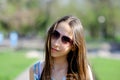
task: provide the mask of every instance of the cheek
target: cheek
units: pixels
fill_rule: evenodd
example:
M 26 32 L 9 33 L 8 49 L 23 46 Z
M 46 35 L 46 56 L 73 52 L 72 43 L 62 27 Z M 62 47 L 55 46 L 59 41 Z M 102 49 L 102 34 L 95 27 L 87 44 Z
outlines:
M 53 44 L 53 40 L 51 38 L 51 46 Z
M 71 46 L 63 46 L 61 47 L 63 51 L 67 53 L 71 50 Z
M 51 39 L 51 44 L 52 46 L 55 42 L 55 40 Z

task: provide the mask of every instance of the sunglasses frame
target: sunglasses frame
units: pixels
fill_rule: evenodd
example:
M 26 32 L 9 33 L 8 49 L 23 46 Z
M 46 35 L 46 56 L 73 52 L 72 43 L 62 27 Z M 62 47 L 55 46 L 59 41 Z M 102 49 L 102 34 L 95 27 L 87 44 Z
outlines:
M 55 29 L 51 35 L 51 39 L 52 38 L 56 40 L 60 38 L 61 36 L 61 42 L 64 44 L 70 43 L 71 45 L 73 42 L 73 40 L 72 40 L 67 36 L 59 34 L 61 33 L 56 30 Z

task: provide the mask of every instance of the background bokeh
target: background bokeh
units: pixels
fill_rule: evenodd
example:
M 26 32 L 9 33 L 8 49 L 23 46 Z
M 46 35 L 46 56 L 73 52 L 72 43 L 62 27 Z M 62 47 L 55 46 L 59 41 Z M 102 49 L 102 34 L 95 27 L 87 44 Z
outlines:
M 114 0 L 116 1 L 110 0 L 0 0 L 0 80 L 12 80 L 14 79 L 18 76 L 31 65 L 36 61 L 40 59 L 40 60 L 44 59 L 40 56 L 44 54 L 44 44 L 46 36 L 47 31 L 48 29 L 52 24 L 54 22 L 61 17 L 65 15 L 74 15 L 78 17 L 81 21 L 84 27 L 87 51 L 89 61 L 93 70 L 96 80 L 120 80 L 120 74 L 119 70 L 120 64 L 120 32 L 120 0 Z M 26 79 L 21 79 L 24 80 L 28 80 Z M 11 69 L 6 69 L 9 68 Z

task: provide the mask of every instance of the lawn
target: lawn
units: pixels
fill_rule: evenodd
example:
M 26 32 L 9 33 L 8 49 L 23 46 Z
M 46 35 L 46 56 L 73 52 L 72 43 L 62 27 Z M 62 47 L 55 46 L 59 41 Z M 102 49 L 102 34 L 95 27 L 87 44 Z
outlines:
M 24 50 L 20 50 L 18 51 L 7 49 L 9 50 L 0 51 L 0 80 L 12 80 L 19 74 L 28 67 L 34 62 L 38 59 L 34 58 L 30 59 L 25 56 L 25 53 L 28 51 Z
M 119 60 L 115 59 L 111 59 L 105 58 L 95 57 L 97 58 L 91 58 L 90 61 L 91 64 L 94 72 L 97 78 L 97 80 L 120 80 L 120 58 Z
M 24 70 L 27 68 L 33 63 L 38 60 L 37 58 L 33 58 L 31 59 L 26 57 L 25 54 L 28 51 L 24 50 L 15 51 L 13 50 L 3 50 L 5 51 L 0 51 L 0 80 L 12 80 Z M 120 80 L 120 60 L 115 59 L 111 59 L 96 57 L 94 58 L 90 58 L 90 62 L 93 70 L 97 78 L 97 80 Z

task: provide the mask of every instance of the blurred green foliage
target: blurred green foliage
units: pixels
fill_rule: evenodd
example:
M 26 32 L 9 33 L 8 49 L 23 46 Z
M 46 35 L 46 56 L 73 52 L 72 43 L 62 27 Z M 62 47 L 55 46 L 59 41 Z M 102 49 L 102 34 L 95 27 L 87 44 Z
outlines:
M 117 3 L 120 3 L 120 1 L 118 0 L 114 1 L 110 0 L 71 0 L 48 0 L 4 0 L 7 1 L 1 0 L 0 3 L 4 5 L 3 10 L 1 7 L 0 12 L 0 23 L 3 22 L 7 25 L 2 25 L 2 27 L 10 27 L 8 28 L 4 28 L 0 30 L 4 30 L 9 33 L 9 32 L 14 30 L 18 32 L 21 35 L 26 35 L 30 33 L 32 36 L 32 34 L 37 35 L 41 34 L 40 35 L 44 36 L 43 32 L 44 33 L 46 33 L 47 28 L 55 21 L 62 16 L 67 15 L 73 15 L 78 16 L 81 20 L 86 31 L 86 34 L 89 39 L 91 38 L 94 39 L 101 39 L 114 40 L 112 41 L 119 40 L 117 35 L 120 34 L 119 29 L 120 31 L 120 25 L 119 21 L 120 17 L 120 5 Z

